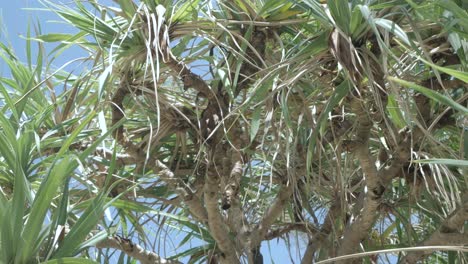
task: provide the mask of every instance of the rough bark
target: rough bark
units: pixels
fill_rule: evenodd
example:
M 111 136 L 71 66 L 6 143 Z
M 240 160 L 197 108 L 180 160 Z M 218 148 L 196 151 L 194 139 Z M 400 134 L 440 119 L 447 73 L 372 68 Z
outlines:
M 225 263 L 238 263 L 238 258 L 236 255 L 234 243 L 230 239 L 227 226 L 223 220 L 221 215 L 218 200 L 219 202 L 219 186 L 220 176 L 217 171 L 216 164 L 209 164 L 208 170 L 206 176 L 204 191 L 204 200 L 208 218 L 208 225 L 211 234 L 217 244 L 217 247 L 222 251 L 220 260 Z
M 361 194 L 364 199 L 363 205 L 355 221 L 345 229 L 341 243 L 338 249 L 338 256 L 354 253 L 363 239 L 368 236 L 368 231 L 373 225 L 378 215 L 378 208 L 381 202 L 381 198 L 386 188 L 382 184 L 378 174 L 374 159 L 369 152 L 368 144 L 372 123 L 366 112 L 357 98 L 352 103 L 352 108 L 356 115 L 358 121 L 358 125 L 356 131 L 356 136 L 357 146 L 355 149 L 355 154 L 361 166 L 363 172 L 365 176 L 366 188 Z
M 112 236 L 96 244 L 96 248 L 112 248 L 120 250 L 129 256 L 138 260 L 142 264 L 180 264 L 182 263 L 176 260 L 171 260 L 165 259 L 161 257 L 157 254 L 153 252 L 143 249 L 140 245 L 134 244 L 131 240 L 118 236 Z

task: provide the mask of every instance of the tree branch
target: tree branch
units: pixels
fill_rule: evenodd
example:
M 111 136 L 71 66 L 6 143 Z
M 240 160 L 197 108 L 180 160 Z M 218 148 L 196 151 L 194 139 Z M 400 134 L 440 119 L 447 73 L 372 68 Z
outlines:
M 270 240 L 283 236 L 283 235 L 288 233 L 291 231 L 297 231 L 309 234 L 316 234 L 320 232 L 320 230 L 314 225 L 310 223 L 304 222 L 302 223 L 289 223 L 282 227 L 271 231 L 266 234 L 265 237 L 266 240 Z
M 441 225 L 434 233 L 425 240 L 419 243 L 418 246 L 448 245 L 459 246 L 463 246 L 468 244 L 468 234 L 464 233 L 459 233 L 464 224 L 468 219 L 468 195 L 463 196 L 463 204 L 452 213 Z M 424 258 L 433 252 L 435 250 L 429 250 L 425 251 L 419 251 L 408 253 L 408 255 L 403 258 L 401 263 L 408 263 L 406 264 L 415 263 Z
M 173 190 L 177 193 L 182 197 L 185 204 L 187 205 L 190 212 L 199 222 L 205 223 L 208 219 L 207 211 L 206 211 L 198 197 L 192 191 L 179 187 L 180 179 L 176 178 L 174 174 L 168 167 L 158 160 L 156 160 L 154 164 L 153 172 L 154 171 L 160 174 L 160 178 L 168 184 L 171 188 Z
M 238 259 L 235 254 L 235 248 L 233 243 L 230 238 L 224 222 L 221 215 L 218 203 L 218 196 L 220 176 L 218 174 L 215 162 L 213 160 L 208 166 L 205 182 L 204 191 L 204 198 L 208 219 L 208 226 L 210 230 L 213 237 L 222 253 L 220 260 L 226 263 L 237 263 Z
M 189 87 L 193 88 L 198 91 L 201 95 L 211 101 L 217 96 L 210 88 L 206 82 L 199 76 L 195 74 L 190 70 L 186 64 L 182 62 L 177 60 L 175 56 L 169 51 L 169 55 L 162 58 L 165 58 L 165 63 L 172 71 L 178 75 L 183 83 L 185 89 L 189 88 Z
M 312 239 L 310 239 L 307 247 L 303 257 L 300 264 L 308 264 L 313 263 L 313 258 L 315 253 L 318 248 L 320 248 L 322 243 L 333 230 L 333 227 L 336 220 L 342 212 L 341 207 L 341 199 L 337 199 L 336 196 L 332 204 L 329 209 L 319 233 Z
M 254 247 L 258 246 L 265 237 L 270 227 L 276 219 L 280 216 L 284 209 L 284 207 L 291 196 L 293 191 L 293 186 L 289 183 L 284 183 L 281 187 L 273 203 L 267 210 L 263 216 L 260 223 L 257 227 L 255 231 L 251 235 L 251 242 L 252 240 L 251 246 Z
M 181 262 L 174 260 L 170 260 L 162 258 L 157 254 L 153 252 L 143 249 L 140 245 L 134 244 L 131 240 L 117 236 L 113 236 L 107 238 L 107 239 L 96 244 L 96 248 L 112 248 L 120 250 L 129 256 L 139 261 L 143 264 L 180 264 Z
M 229 209 L 233 200 L 237 198 L 238 194 L 239 186 L 243 173 L 243 165 L 244 165 L 242 157 L 240 150 L 241 149 L 240 138 L 240 133 L 234 133 L 234 138 L 233 136 L 232 143 L 233 147 L 231 148 L 232 158 L 232 163 L 233 165 L 230 172 L 229 177 L 226 184 L 223 196 L 222 207 L 223 211 Z
M 368 235 L 368 231 L 372 226 L 377 218 L 378 208 L 381 202 L 381 198 L 386 188 L 382 184 L 375 165 L 375 161 L 369 152 L 369 148 L 368 144 L 372 123 L 367 113 L 361 103 L 355 98 L 352 103 L 352 108 L 358 121 L 357 132 L 357 142 L 358 144 L 355 151 L 357 158 L 361 165 L 362 170 L 365 175 L 366 189 L 360 194 L 364 196 L 363 202 L 363 206 L 355 221 L 345 229 L 341 243 L 338 249 L 338 256 L 350 254 L 354 252 L 364 238 Z

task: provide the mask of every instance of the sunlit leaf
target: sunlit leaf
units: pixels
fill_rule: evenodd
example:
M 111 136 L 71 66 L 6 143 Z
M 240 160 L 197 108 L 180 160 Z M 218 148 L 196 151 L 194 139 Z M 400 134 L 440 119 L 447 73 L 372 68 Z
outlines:
M 402 30 L 400 26 L 389 20 L 381 18 L 375 18 L 374 21 L 377 25 L 392 33 L 408 45 L 410 45 L 410 41 L 405 31 Z
M 453 166 L 464 167 L 468 166 L 468 161 L 466 160 L 445 159 L 422 159 L 420 160 L 414 160 L 412 161 L 416 163 L 433 164 L 440 164 L 449 165 Z
M 50 33 L 52 34 L 40 35 L 33 38 L 38 41 L 49 42 L 58 42 L 67 41 L 73 38 L 73 35 L 71 34 L 66 34 L 54 33 Z

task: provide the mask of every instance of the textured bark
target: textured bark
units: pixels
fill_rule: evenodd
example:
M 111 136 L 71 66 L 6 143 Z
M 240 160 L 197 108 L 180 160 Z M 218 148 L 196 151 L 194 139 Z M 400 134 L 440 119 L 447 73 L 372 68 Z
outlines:
M 231 153 L 230 158 L 229 165 L 233 164 L 231 170 L 230 170 L 228 179 L 226 180 L 226 184 L 223 196 L 222 209 L 225 210 L 229 209 L 234 199 L 237 199 L 238 195 L 240 181 L 242 177 L 243 173 L 243 168 L 244 162 L 241 153 L 241 133 L 239 130 L 235 130 L 236 133 L 233 133 L 232 140 L 231 144 L 232 144 L 230 152 Z
M 244 250 L 250 248 L 247 246 L 248 242 L 248 235 L 249 229 L 248 231 L 249 224 L 246 218 L 242 209 L 241 204 L 238 198 L 234 198 L 233 203 L 232 201 L 231 208 L 227 211 L 228 217 L 227 221 L 231 231 L 235 236 L 235 242 L 238 249 Z
M 190 212 L 197 220 L 203 223 L 206 223 L 208 219 L 207 211 L 203 206 L 198 196 L 190 190 L 179 187 L 179 184 L 181 184 L 181 180 L 177 178 L 171 170 L 161 162 L 158 160 L 156 160 L 154 166 L 154 171 L 160 174 L 160 178 L 168 184 L 171 188 L 173 190 L 181 197 L 183 197 L 183 202 L 187 205 Z
M 192 72 L 183 62 L 179 61 L 171 54 L 170 56 L 166 57 L 165 63 L 173 72 L 179 76 L 184 85 L 184 89 L 192 88 L 198 91 L 202 96 L 208 98 L 206 99 L 212 100 L 215 96 L 215 95 L 205 81 L 200 77 Z
M 372 199 L 368 194 L 364 199 L 364 204 L 361 210 L 360 214 L 354 222 L 346 228 L 338 251 L 339 256 L 350 254 L 356 252 L 362 240 L 366 238 L 370 229 L 371 229 L 375 222 L 378 216 L 378 209 L 380 204 L 380 200 Z
M 226 185 L 223 200 L 222 206 L 223 210 L 228 210 L 231 206 L 232 202 L 238 194 L 240 180 L 242 176 L 243 172 L 243 164 L 241 160 L 240 154 L 236 154 L 237 157 Z
M 181 262 L 174 260 L 169 260 L 162 258 L 157 254 L 153 252 L 143 249 L 140 245 L 134 244 L 131 240 L 117 236 L 113 236 L 107 238 L 107 239 L 96 244 L 96 248 L 112 248 L 120 250 L 127 255 L 136 259 L 142 264 L 180 264 Z
M 239 261 L 236 255 L 235 244 L 230 239 L 227 226 L 223 220 L 220 210 L 218 200 L 219 202 L 219 190 L 220 176 L 217 171 L 216 163 L 212 160 L 209 165 L 206 176 L 204 190 L 204 200 L 208 218 L 208 226 L 212 236 L 216 242 L 218 247 L 222 253 L 219 261 L 226 263 L 238 263 Z
M 365 176 L 366 188 L 360 195 L 363 196 L 363 205 L 355 221 L 345 229 L 338 251 L 339 256 L 350 254 L 356 251 L 361 241 L 368 236 L 368 232 L 372 227 L 378 216 L 378 209 L 381 202 L 381 198 L 386 188 L 381 183 L 375 163 L 374 159 L 369 152 L 368 144 L 372 123 L 366 112 L 360 102 L 356 98 L 352 103 L 352 108 L 357 117 L 358 123 L 356 134 L 357 145 L 355 151 L 356 156 L 361 166 L 363 172 Z

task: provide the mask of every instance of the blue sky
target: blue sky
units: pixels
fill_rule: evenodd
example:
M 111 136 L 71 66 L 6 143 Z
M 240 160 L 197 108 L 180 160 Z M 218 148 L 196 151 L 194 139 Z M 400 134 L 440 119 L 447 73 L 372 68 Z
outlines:
M 26 43 L 25 38 L 27 34 L 28 23 L 31 27 L 31 33 L 34 37 L 35 28 L 39 23 L 42 34 L 53 33 L 74 33 L 76 30 L 62 23 L 60 18 L 55 15 L 54 13 L 38 9 L 43 8 L 42 4 L 37 0 L 0 0 L 0 41 L 13 49 L 15 53 L 21 61 L 26 61 Z M 264 263 L 291 263 L 291 261 L 300 262 L 300 258 L 295 246 L 297 238 L 305 245 L 304 237 L 291 237 L 291 243 L 294 245 L 290 248 L 292 256 L 290 255 L 288 247 L 281 241 L 274 240 L 269 243 L 263 242 L 261 250 L 264 256 Z M 59 68 L 65 63 L 76 58 L 86 56 L 86 54 L 81 48 L 71 48 L 60 55 L 52 64 L 54 68 Z M 7 66 L 0 59 L 0 75 L 5 76 L 10 76 Z M 185 235 L 172 233 L 170 239 L 173 244 L 177 244 Z M 46 53 L 51 51 L 57 44 L 45 44 Z M 52 0 L 52 2 L 63 3 L 72 2 L 67 0 L 62 1 Z M 113 2 L 109 0 L 101 1 L 100 3 L 107 4 Z M 166 252 L 171 256 L 175 252 L 169 249 Z M 177 252 L 181 252 L 187 249 L 186 247 L 177 250 Z M 38 47 L 33 43 L 32 50 Z M 150 230 L 158 227 L 149 227 Z M 169 244 L 166 248 L 172 248 Z M 33 54 L 33 64 L 35 59 Z M 71 66 L 66 68 L 71 69 Z
M 26 61 L 26 43 L 25 39 L 27 35 L 28 23 L 30 26 L 31 36 L 36 35 L 36 30 L 39 29 L 41 34 L 46 34 L 55 32 L 77 32 L 60 21 L 60 18 L 51 12 L 40 10 L 44 6 L 37 0 L 2 0 L 0 3 L 0 40 L 8 46 L 13 48 L 15 55 L 22 61 Z M 59 68 L 65 63 L 72 59 L 86 55 L 83 50 L 76 48 L 72 48 L 64 52 L 63 56 L 58 57 L 52 64 L 54 68 Z M 8 70 L 2 61 L 0 61 L 0 74 L 8 74 Z M 45 43 L 46 52 L 50 52 L 56 44 Z M 34 63 L 34 50 L 37 49 L 37 44 L 32 43 L 33 56 L 32 60 Z
M 1 32 L 0 36 L 2 40 L 2 42 L 6 40 L 6 36 L 12 45 L 17 51 L 20 49 L 24 50 L 25 44 L 23 40 L 18 36 L 22 35 L 26 35 L 27 24 L 30 17 L 31 12 L 23 10 L 20 8 L 35 7 L 39 6 L 38 0 L 21 0 L 9 1 L 3 0 L 5 1 L 0 1 L 0 8 L 1 28 Z

